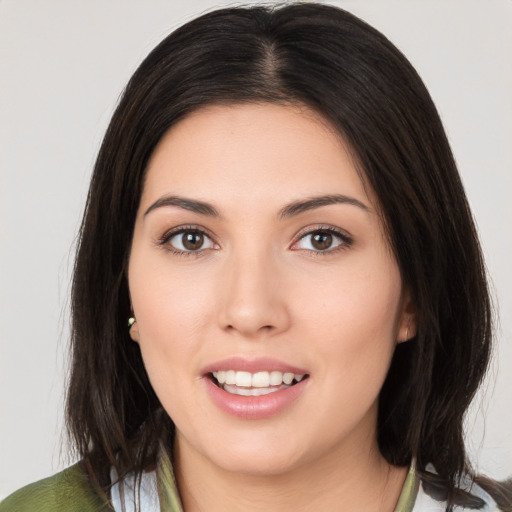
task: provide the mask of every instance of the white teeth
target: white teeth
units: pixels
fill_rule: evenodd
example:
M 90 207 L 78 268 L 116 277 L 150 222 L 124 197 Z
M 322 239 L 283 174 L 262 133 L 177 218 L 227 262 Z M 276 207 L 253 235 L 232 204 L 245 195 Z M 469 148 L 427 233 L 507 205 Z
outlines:
M 294 374 L 292 373 L 287 373 L 289 372 L 285 373 L 284 372 L 283 378 L 283 382 L 286 384 L 291 384 L 294 378 Z
M 270 388 L 270 386 L 281 386 L 284 384 L 287 388 L 294 381 L 299 382 L 304 378 L 304 374 L 295 374 L 290 372 L 270 371 L 262 371 L 254 373 L 243 371 L 226 370 L 222 371 L 213 372 L 213 375 L 218 382 L 226 391 L 229 386 L 230 390 L 234 385 L 237 388 L 256 388 L 256 390 L 252 389 L 246 393 L 239 389 L 237 393 L 246 396 L 258 396 L 262 394 L 266 394 L 278 390 L 275 388 Z
M 236 383 L 235 381 L 236 386 L 241 387 L 251 387 L 252 385 L 252 377 L 251 373 L 243 371 L 238 371 L 240 372 L 236 372 Z
M 230 370 L 226 372 L 226 378 L 225 383 L 227 384 L 234 385 L 236 382 L 236 372 L 232 370 Z
M 281 385 L 283 379 L 283 375 L 282 372 L 276 371 L 272 371 L 270 374 L 270 385 L 274 385 L 273 386 L 277 385 Z
M 229 393 L 232 394 L 244 396 L 260 396 L 273 393 L 281 389 L 285 389 L 290 386 L 285 385 L 278 387 L 274 387 L 258 388 L 254 387 L 252 388 L 248 388 L 226 385 L 222 388 Z
M 267 387 L 268 387 L 270 383 L 270 379 L 269 372 L 265 371 L 261 372 L 258 372 L 252 375 L 252 387 L 262 388 Z

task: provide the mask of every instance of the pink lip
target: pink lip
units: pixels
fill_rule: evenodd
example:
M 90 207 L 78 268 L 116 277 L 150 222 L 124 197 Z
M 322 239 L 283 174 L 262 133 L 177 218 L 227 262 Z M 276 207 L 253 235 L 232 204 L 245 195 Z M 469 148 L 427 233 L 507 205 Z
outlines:
M 289 387 L 263 396 L 242 396 L 230 394 L 219 387 L 212 381 L 210 374 L 215 371 L 224 370 L 247 371 L 253 373 L 260 371 L 280 371 L 284 373 L 307 374 L 305 370 L 274 359 L 262 358 L 253 360 L 237 357 L 232 357 L 209 365 L 203 369 L 203 381 L 209 395 L 216 406 L 229 415 L 245 419 L 254 420 L 267 418 L 279 414 L 294 402 L 307 388 L 311 379 L 307 378 Z
M 215 404 L 223 411 L 230 415 L 245 419 L 255 420 L 267 418 L 276 415 L 282 411 L 298 398 L 307 387 L 309 382 L 309 377 L 300 382 L 289 387 L 266 395 L 258 396 L 242 396 L 230 394 L 219 387 L 208 377 L 203 378 L 207 391 Z
M 252 373 L 263 371 L 279 371 L 285 373 L 286 372 L 303 375 L 309 373 L 304 369 L 290 365 L 281 361 L 271 358 L 258 358 L 253 360 L 237 356 L 224 359 L 213 363 L 209 365 L 202 370 L 202 374 L 205 375 L 218 371 L 225 370 L 246 371 Z

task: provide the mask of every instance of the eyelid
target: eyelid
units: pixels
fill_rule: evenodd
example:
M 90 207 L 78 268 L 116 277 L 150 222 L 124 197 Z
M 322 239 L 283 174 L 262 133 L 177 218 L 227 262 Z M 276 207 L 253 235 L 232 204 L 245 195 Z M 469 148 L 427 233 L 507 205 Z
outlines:
M 169 251 L 178 255 L 193 256 L 199 256 L 212 249 L 218 250 L 220 247 L 214 236 L 209 230 L 202 226 L 196 225 L 183 225 L 176 226 L 164 232 L 157 240 L 157 245 L 164 246 Z M 331 225 L 320 225 L 316 226 L 308 226 L 297 233 L 294 237 L 294 242 L 290 245 L 290 250 L 305 251 L 316 254 L 332 254 L 338 250 L 342 250 L 350 247 L 353 243 L 353 238 L 345 230 Z M 200 249 L 196 251 L 182 250 L 170 246 L 169 242 L 173 237 L 188 231 L 194 231 L 202 234 L 211 240 L 215 247 L 213 248 Z M 341 243 L 332 248 L 324 250 L 320 250 L 297 248 L 293 248 L 306 236 L 314 234 L 320 232 L 328 233 L 341 240 Z
M 170 252 L 178 255 L 191 256 L 199 256 L 210 250 L 219 248 L 219 245 L 216 241 L 214 236 L 204 227 L 197 225 L 182 225 L 180 226 L 176 226 L 164 232 L 157 240 L 157 245 L 161 246 Z M 211 248 L 200 249 L 196 251 L 186 250 L 181 250 L 174 247 L 169 244 L 170 240 L 174 237 L 187 231 L 198 232 L 210 239 L 215 247 Z
M 314 227 L 310 226 L 300 231 L 295 237 L 290 249 L 298 251 L 307 251 L 315 254 L 331 254 L 336 251 L 346 249 L 352 245 L 354 241 L 351 235 L 349 235 L 346 231 L 331 225 L 319 225 Z M 307 236 L 308 236 L 320 232 L 328 233 L 340 239 L 341 243 L 332 248 L 324 250 L 318 250 L 298 248 L 293 249 L 299 242 Z

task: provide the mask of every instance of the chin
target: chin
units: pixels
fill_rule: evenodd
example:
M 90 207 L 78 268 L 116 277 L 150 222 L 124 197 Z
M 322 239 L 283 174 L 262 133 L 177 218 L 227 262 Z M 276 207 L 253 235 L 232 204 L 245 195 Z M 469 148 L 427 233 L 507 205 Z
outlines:
M 267 435 L 253 435 L 224 446 L 222 450 L 216 450 L 216 458 L 220 466 L 227 471 L 256 476 L 273 476 L 282 475 L 293 471 L 306 464 L 311 458 L 311 441 L 299 440 L 296 433 L 279 436 Z
M 200 444 L 195 446 L 195 451 L 210 461 L 212 465 L 231 473 L 258 476 L 267 476 L 284 474 L 300 466 L 302 461 L 307 458 L 307 454 L 302 451 L 310 443 L 304 442 L 299 442 L 296 437 L 289 434 L 285 436 L 279 435 L 275 431 L 271 434 L 252 427 L 251 431 L 239 432 L 231 430 L 230 432 L 224 431 L 224 435 L 215 435 L 204 440 Z
M 300 464 L 289 455 L 277 453 L 275 451 L 267 453 L 257 452 L 253 450 L 250 452 L 228 453 L 218 461 L 212 461 L 224 470 L 229 472 L 246 475 L 264 477 L 282 475 L 290 472 L 297 468 Z

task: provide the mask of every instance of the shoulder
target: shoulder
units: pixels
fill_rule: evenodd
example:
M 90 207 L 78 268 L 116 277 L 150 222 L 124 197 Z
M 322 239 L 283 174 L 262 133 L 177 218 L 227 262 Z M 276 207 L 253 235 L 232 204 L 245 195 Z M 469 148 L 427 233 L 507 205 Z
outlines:
M 113 510 L 105 497 L 100 495 L 92 485 L 80 464 L 76 464 L 53 476 L 26 486 L 13 493 L 0 503 L 0 512 L 58 512 L 62 511 L 69 512 L 107 512 Z

